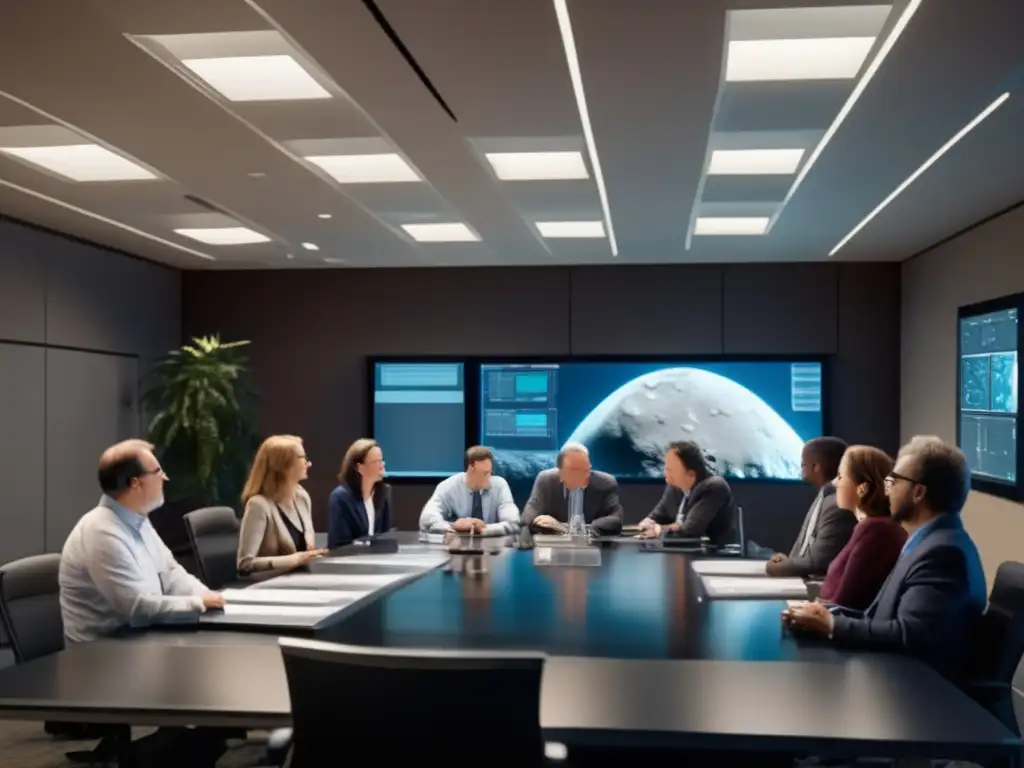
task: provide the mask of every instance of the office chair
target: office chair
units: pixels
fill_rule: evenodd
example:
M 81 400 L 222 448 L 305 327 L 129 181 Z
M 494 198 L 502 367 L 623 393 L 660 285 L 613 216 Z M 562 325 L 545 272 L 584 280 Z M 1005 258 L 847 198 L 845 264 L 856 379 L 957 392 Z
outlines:
M 61 558 L 60 554 L 42 554 L 15 560 L 0 567 L 0 620 L 9 639 L 16 664 L 22 664 L 63 650 L 65 646 L 59 595 L 59 573 Z M 52 735 L 78 739 L 101 739 L 94 750 L 70 752 L 65 755 L 71 762 L 89 764 L 105 763 L 114 758 L 125 741 L 130 741 L 130 731 L 128 727 L 74 723 L 46 722 L 45 731 Z
M 229 507 L 208 507 L 195 510 L 185 514 L 183 519 L 199 572 L 200 579 L 213 590 L 220 590 L 232 583 L 238 581 L 237 566 L 237 557 L 240 523 L 233 509 Z
M 1024 564 L 1008 561 L 998 567 L 987 609 L 974 636 L 974 642 L 969 659 L 966 691 L 1016 735 L 1020 733 L 1013 705 L 1013 676 L 1024 654 Z
M 279 639 L 290 693 L 294 731 L 288 768 L 308 768 L 338 750 L 338 727 L 369 740 L 378 759 L 398 758 L 466 763 L 500 756 L 502 763 L 519 766 L 547 764 L 540 723 L 541 677 L 546 655 L 527 652 L 419 650 L 359 647 L 284 637 Z M 391 734 L 391 723 L 403 723 L 400 739 Z M 443 702 L 443 706 L 424 706 L 424 702 Z

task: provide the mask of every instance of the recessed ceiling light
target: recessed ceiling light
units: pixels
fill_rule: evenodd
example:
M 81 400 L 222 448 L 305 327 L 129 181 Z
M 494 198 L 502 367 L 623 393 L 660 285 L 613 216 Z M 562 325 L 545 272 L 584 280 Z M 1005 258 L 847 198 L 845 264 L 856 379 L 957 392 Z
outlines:
M 828 256 L 832 257 L 887 206 L 956 144 L 996 110 L 1011 96 L 1007 91 L 990 104 L 933 154 L 848 233 L 830 252 Z
M 289 253 L 287 254 L 286 255 L 286 259 L 291 260 L 292 260 L 296 257 L 293 254 Z
M 196 58 L 182 59 L 182 64 L 228 100 L 240 102 L 321 99 L 331 98 L 331 94 L 320 85 L 291 55 L 262 55 L 215 58 Z
M 506 181 L 523 180 L 567 180 L 588 179 L 589 175 L 581 153 L 577 151 L 550 151 L 548 152 L 503 152 L 487 153 L 486 157 L 492 166 L 498 178 Z
M 694 234 L 706 236 L 721 235 L 763 235 L 767 229 L 770 220 L 769 217 L 698 217 L 695 225 Z
M 326 220 L 332 218 L 332 214 L 326 213 L 320 213 L 322 214 L 318 214 L 318 218 Z
M 383 153 L 379 154 L 331 155 L 307 156 L 306 160 L 318 166 L 338 182 L 347 184 L 364 183 L 418 182 L 422 179 L 403 157 L 395 153 Z
M 151 180 L 157 178 L 152 172 L 118 154 L 96 144 L 79 144 L 75 145 L 0 148 L 0 152 L 8 154 L 77 182 L 121 181 L 132 180 Z
M 708 170 L 708 175 L 776 175 L 791 174 L 795 172 L 805 151 L 804 149 L 740 149 L 736 150 L 713 150 Z
M 573 238 L 605 238 L 605 232 L 602 220 L 595 221 L 554 221 L 536 222 L 537 229 L 543 237 L 550 239 Z
M 853 79 L 860 70 L 875 41 L 875 37 L 840 37 L 826 38 L 747 40 L 730 41 L 728 49 L 725 80 L 731 82 Z
M 463 223 L 423 223 L 421 224 L 403 224 L 401 228 L 414 239 L 419 242 L 473 242 L 481 240 L 478 235 Z
M 181 228 L 173 230 L 178 234 L 211 245 L 239 245 L 269 242 L 270 238 L 254 230 L 244 227 L 223 227 L 219 228 Z
M 304 249 L 311 251 L 318 251 L 319 247 L 315 244 L 310 242 L 304 242 L 301 244 Z

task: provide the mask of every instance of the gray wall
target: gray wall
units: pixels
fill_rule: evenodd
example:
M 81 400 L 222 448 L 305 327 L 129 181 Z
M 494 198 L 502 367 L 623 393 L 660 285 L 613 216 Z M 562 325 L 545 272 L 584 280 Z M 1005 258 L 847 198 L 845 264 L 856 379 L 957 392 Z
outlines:
M 178 345 L 181 337 L 181 277 L 177 271 L 0 219 L 0 485 L 6 494 L 0 513 L 0 562 L 46 551 L 59 551 L 74 522 L 95 503 L 99 495 L 95 477 L 97 456 L 106 445 L 140 433 L 138 405 L 139 377 L 148 361 Z
M 1024 207 L 1019 207 L 903 264 L 901 438 L 906 439 L 916 434 L 935 434 L 949 441 L 956 440 L 956 380 L 957 310 L 959 306 L 1024 291 Z M 1007 560 L 1024 561 L 1024 510 L 1020 504 L 972 491 L 963 514 L 965 525 L 977 543 L 990 584 L 1000 563 Z
M 225 340 L 250 339 L 254 377 L 261 394 L 261 431 L 303 435 L 313 463 L 308 484 L 320 528 L 344 448 L 367 429 L 366 357 L 374 355 L 763 354 L 823 354 L 832 356 L 834 379 L 830 414 L 834 431 L 851 441 L 872 443 L 892 452 L 898 444 L 899 360 L 899 264 L 790 264 L 770 265 L 494 269 L 193 272 L 184 274 L 185 334 L 220 332 Z M 802 484 L 734 483 L 736 494 L 745 509 L 748 534 L 763 544 L 789 550 L 813 493 Z M 395 486 L 397 525 L 413 528 L 430 484 Z M 638 519 L 651 509 L 663 487 L 657 485 L 623 486 L 622 495 L 629 519 Z

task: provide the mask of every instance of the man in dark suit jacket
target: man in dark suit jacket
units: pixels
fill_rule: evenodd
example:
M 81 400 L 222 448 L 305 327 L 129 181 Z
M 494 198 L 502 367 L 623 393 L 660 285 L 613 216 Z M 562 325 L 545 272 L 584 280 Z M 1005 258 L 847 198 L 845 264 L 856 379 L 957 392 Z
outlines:
M 666 488 L 661 499 L 655 508 L 640 524 L 640 536 L 646 538 L 658 537 L 663 533 L 686 538 L 708 537 L 712 544 L 719 546 L 734 543 L 737 509 L 730 486 L 722 477 L 712 474 L 700 447 L 692 441 L 681 441 L 670 445 L 664 458 Z
M 808 511 L 789 555 L 775 553 L 770 558 L 765 570 L 769 576 L 790 577 L 806 577 L 826 574 L 830 565 L 850 540 L 857 522 L 854 512 L 838 507 L 832 481 L 837 476 L 840 462 L 847 446 L 840 438 L 822 437 L 808 441 L 804 447 L 801 462 L 803 480 L 815 486 L 818 492 Z
M 964 453 L 936 437 L 915 437 L 901 450 L 893 472 L 886 479 L 893 520 L 901 524 L 909 534 L 903 552 L 872 605 L 862 614 L 839 608 L 829 609 L 818 603 L 804 603 L 783 613 L 783 621 L 795 630 L 826 637 L 840 646 L 887 651 L 901 651 L 921 659 L 955 682 L 961 677 L 970 649 L 970 639 L 987 604 L 985 576 L 976 547 L 963 526 L 959 515 L 968 493 L 969 471 Z
M 581 444 L 567 444 L 558 454 L 556 469 L 545 470 L 538 474 L 531 493 L 520 518 L 520 524 L 534 532 L 565 532 L 573 506 L 579 504 L 585 521 L 597 535 L 614 536 L 622 532 L 623 510 L 619 500 L 617 481 L 612 475 L 592 470 L 587 449 Z

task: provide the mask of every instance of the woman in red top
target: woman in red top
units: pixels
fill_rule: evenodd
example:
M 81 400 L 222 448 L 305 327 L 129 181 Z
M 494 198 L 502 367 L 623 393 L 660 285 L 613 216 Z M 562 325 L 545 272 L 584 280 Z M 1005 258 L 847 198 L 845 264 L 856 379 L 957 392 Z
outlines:
M 871 604 L 899 557 L 906 540 L 906 531 L 891 520 L 889 502 L 885 490 L 884 478 L 892 472 L 894 462 L 886 453 L 874 447 L 857 445 L 848 448 L 842 457 L 838 475 L 834 480 L 839 508 L 854 510 L 859 521 L 848 543 L 831 564 L 819 595 L 819 601 L 831 603 L 855 610 L 864 610 Z

